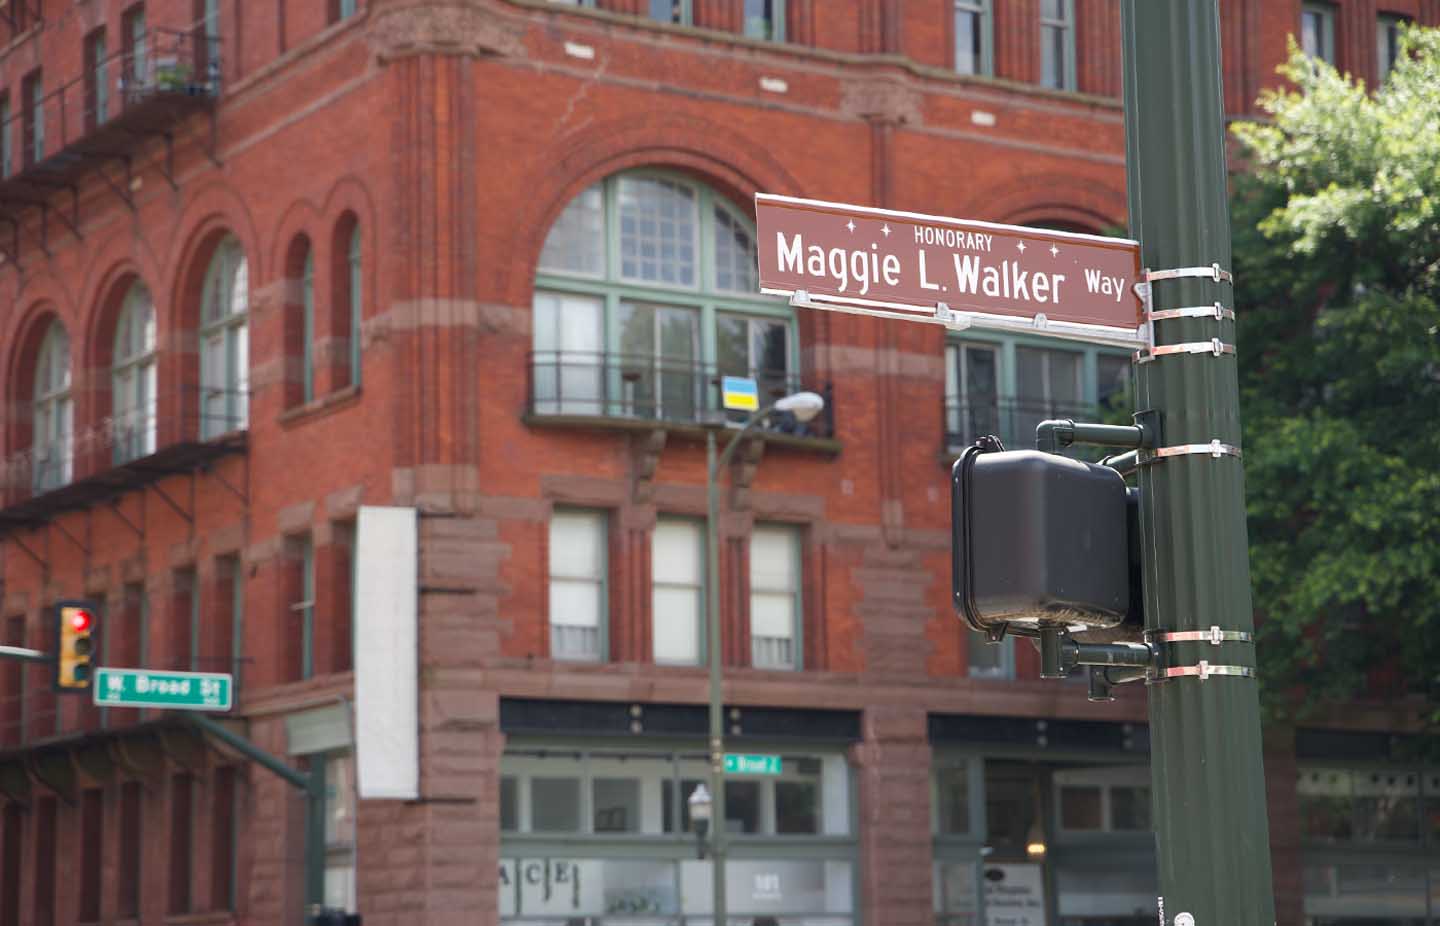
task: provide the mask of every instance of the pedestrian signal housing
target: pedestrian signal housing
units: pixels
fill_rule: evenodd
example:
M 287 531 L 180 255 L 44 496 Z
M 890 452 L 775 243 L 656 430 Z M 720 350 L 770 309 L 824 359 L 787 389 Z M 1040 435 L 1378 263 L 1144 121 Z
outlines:
M 1035 636 L 1044 628 L 1061 628 L 1076 632 L 1120 627 L 1131 610 L 1131 552 L 1129 507 L 1125 479 L 1114 469 L 1037 451 L 995 451 L 978 446 L 967 448 L 952 468 L 952 591 L 955 610 L 972 628 L 996 639 L 1006 631 Z
M 61 691 L 84 691 L 90 688 L 92 676 L 92 662 L 96 652 L 97 618 L 98 610 L 94 603 L 81 601 L 58 602 L 55 607 L 56 623 L 56 651 L 55 688 Z

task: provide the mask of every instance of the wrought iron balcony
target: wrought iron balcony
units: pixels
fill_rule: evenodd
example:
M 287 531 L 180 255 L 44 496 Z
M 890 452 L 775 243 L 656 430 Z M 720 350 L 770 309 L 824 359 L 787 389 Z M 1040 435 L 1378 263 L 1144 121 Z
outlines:
M 33 208 L 41 211 L 40 246 L 48 250 L 51 215 L 79 237 L 79 183 L 84 175 L 97 175 L 133 210 L 131 165 L 139 141 L 157 137 L 165 144 L 165 157 L 160 167 L 174 187 L 174 127 L 193 112 L 211 113 L 208 150 L 214 156 L 213 105 L 219 93 L 219 40 L 201 32 L 152 29 L 124 50 L 87 65 L 86 73 L 39 97 L 27 80 L 11 96 L 9 116 L 0 121 L 0 211 L 11 227 L 10 242 L 0 241 L 0 249 L 15 260 L 20 248 L 19 212 Z
M 717 414 L 738 425 L 745 420 L 748 413 L 724 410 L 720 400 L 720 380 L 725 371 L 689 360 L 661 356 L 562 351 L 533 352 L 529 359 L 529 415 L 536 419 L 569 420 L 586 423 L 698 425 L 712 420 Z M 774 413 L 765 428 L 772 433 L 804 438 L 832 439 L 835 435 L 835 419 L 830 384 L 816 387 L 785 371 L 761 371 L 757 377 L 761 405 L 804 389 L 819 392 L 827 399 L 823 412 L 810 422 L 800 423 L 791 414 Z
M 1008 449 L 1033 449 L 1035 445 L 1035 426 L 1049 418 L 1074 418 L 1078 420 L 1093 420 L 1097 410 L 1095 405 L 1024 397 L 1009 399 L 991 398 L 949 399 L 945 406 L 945 434 L 946 450 L 954 454 L 984 435 L 997 435 Z
M 193 472 L 223 456 L 244 452 L 246 445 L 245 420 L 248 395 L 206 388 L 188 388 L 106 418 L 87 428 L 12 453 L 0 463 L 0 537 L 16 528 L 40 525 L 65 512 L 82 509 L 153 484 L 169 476 Z

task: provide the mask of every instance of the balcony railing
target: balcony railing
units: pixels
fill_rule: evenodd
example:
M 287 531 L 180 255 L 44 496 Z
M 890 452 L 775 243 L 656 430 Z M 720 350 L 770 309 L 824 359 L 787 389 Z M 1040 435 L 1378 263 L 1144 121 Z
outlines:
M 13 452 L 0 463 L 0 532 L 13 525 L 38 523 L 65 511 L 81 508 L 179 472 L 185 472 L 218 457 L 244 449 L 246 394 L 193 386 L 161 396 L 141 406 L 119 412 L 81 430 Z
M 661 356 L 559 351 L 531 353 L 530 358 L 529 414 L 538 417 L 564 417 L 698 425 L 719 414 L 737 425 L 746 419 L 746 413 L 722 409 L 719 385 L 723 371 L 694 361 Z M 800 437 L 831 438 L 835 436 L 835 419 L 830 386 L 806 385 L 800 378 L 784 371 L 762 372 L 757 377 L 761 405 L 803 389 L 820 392 L 827 399 L 824 411 L 812 421 L 803 423 L 783 412 L 770 416 L 768 431 Z
M 0 122 L 0 204 L 8 211 L 29 206 L 45 207 L 58 188 L 74 190 L 80 174 L 118 163 L 122 174 L 127 173 L 138 138 L 163 138 L 167 156 L 159 165 L 173 185 L 173 125 L 193 111 L 211 108 L 219 90 L 220 59 L 218 39 L 204 35 L 203 30 L 185 31 L 152 28 L 128 47 L 97 62 L 88 62 L 84 74 L 50 91 L 32 99 L 37 90 L 29 80 L 18 82 L 10 91 L 8 116 Z M 53 211 L 56 217 L 77 231 L 79 194 L 73 194 L 66 208 Z M 112 190 L 130 203 L 130 176 L 113 179 L 114 166 L 102 175 Z
M 945 432 L 946 450 L 955 453 L 985 435 L 997 435 L 1008 449 L 1033 449 L 1035 445 L 1035 426 L 1049 418 L 1074 418 L 1078 420 L 1093 420 L 1097 408 L 1090 404 L 1051 401 L 1041 398 L 1020 397 L 1015 399 L 984 398 L 974 399 L 950 399 L 945 406 Z

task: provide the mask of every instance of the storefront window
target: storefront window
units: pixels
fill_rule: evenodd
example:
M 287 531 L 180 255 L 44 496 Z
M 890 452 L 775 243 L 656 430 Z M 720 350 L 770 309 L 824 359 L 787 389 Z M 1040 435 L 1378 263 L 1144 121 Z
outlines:
M 702 782 L 708 783 L 708 760 L 700 753 L 557 752 L 541 750 L 513 750 L 503 758 L 500 787 L 502 829 L 507 832 L 530 833 L 689 835 L 691 829 L 687 799 Z M 782 755 L 779 775 L 731 776 L 726 780 L 726 815 L 729 834 L 745 836 L 800 836 L 845 835 L 850 832 L 847 764 L 839 754 L 826 756 Z
M 1421 775 L 1415 770 L 1364 770 L 1308 767 L 1299 772 L 1297 784 L 1303 835 L 1310 840 L 1329 842 L 1415 842 L 1420 839 L 1422 822 L 1420 789 Z
M 1407 922 L 1422 923 L 1426 914 L 1426 872 L 1423 867 L 1387 862 L 1365 864 L 1306 864 L 1304 871 L 1304 906 L 1307 922 L 1311 926 L 1337 926 L 1358 923 L 1382 923 L 1386 926 L 1404 926 Z

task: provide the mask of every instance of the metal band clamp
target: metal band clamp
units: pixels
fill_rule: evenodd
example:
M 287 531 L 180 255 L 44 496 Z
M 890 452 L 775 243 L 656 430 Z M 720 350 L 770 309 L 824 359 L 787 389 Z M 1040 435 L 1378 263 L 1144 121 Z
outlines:
M 1146 640 L 1157 643 L 1202 642 L 1217 646 L 1226 642 L 1235 642 L 1250 643 L 1254 641 L 1253 633 L 1243 631 L 1223 630 L 1217 625 L 1213 625 L 1207 630 L 1177 631 L 1146 631 Z
M 1242 450 L 1237 446 L 1214 439 L 1207 443 L 1177 445 L 1140 451 L 1140 463 L 1148 463 L 1171 457 L 1187 455 L 1208 455 L 1216 459 L 1226 456 L 1232 456 L 1238 459 L 1242 457 Z
M 1207 278 L 1217 283 L 1224 282 L 1233 284 L 1233 276 L 1229 271 L 1222 269 L 1218 263 L 1204 267 L 1188 267 L 1154 271 L 1148 270 L 1144 271 L 1143 276 L 1146 282 L 1184 278 Z
M 1137 363 L 1148 362 L 1158 357 L 1177 354 L 1212 354 L 1217 357 L 1226 354 L 1235 355 L 1235 345 L 1223 342 L 1218 338 L 1213 338 L 1209 341 L 1191 342 L 1156 346 L 1149 349 L 1136 351 L 1132 359 Z
M 1163 320 L 1183 318 L 1214 318 L 1218 320 L 1234 320 L 1236 316 L 1234 310 L 1226 308 L 1219 301 L 1209 306 L 1195 306 L 1153 311 L 1146 311 L 1146 317 L 1150 320 Z
M 1181 677 L 1198 677 L 1202 682 L 1213 676 L 1231 676 L 1253 678 L 1257 677 L 1256 670 L 1250 667 L 1231 665 L 1212 665 L 1207 661 L 1201 660 L 1197 665 L 1172 667 L 1157 671 L 1155 680 L 1160 681 Z

